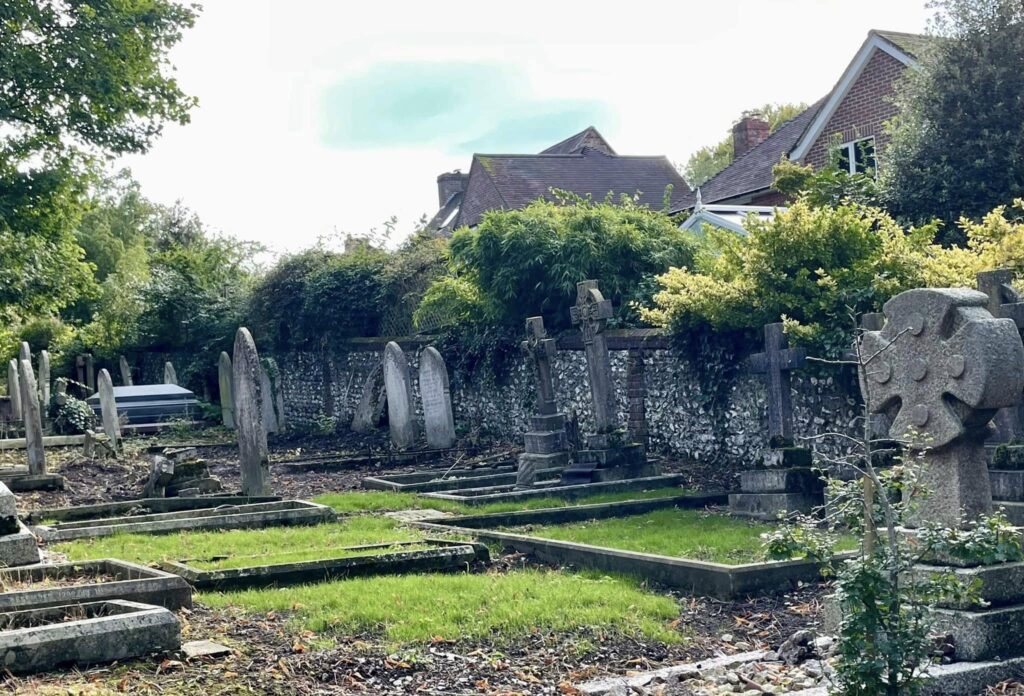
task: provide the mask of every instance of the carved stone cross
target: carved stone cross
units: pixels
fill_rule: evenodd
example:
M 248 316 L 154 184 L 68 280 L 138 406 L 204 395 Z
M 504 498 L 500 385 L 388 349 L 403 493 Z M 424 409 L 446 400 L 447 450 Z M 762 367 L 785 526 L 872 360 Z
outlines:
M 790 391 L 791 391 L 789 371 L 803 366 L 805 362 L 805 354 L 802 348 L 787 348 L 787 340 L 784 334 L 782 322 L 764 325 L 764 352 L 750 356 L 749 363 L 751 370 L 756 373 L 764 374 L 768 397 L 768 415 L 770 442 L 772 447 L 791 446 L 793 439 L 793 418 Z
M 557 352 L 556 341 L 548 336 L 541 316 L 526 318 L 527 340 L 522 342 L 522 349 L 529 357 L 533 364 L 537 393 L 537 403 L 538 413 L 542 415 L 550 415 L 556 413 L 556 408 L 552 367 L 552 362 Z
M 977 273 L 977 289 L 988 296 L 987 308 L 996 318 L 1012 319 L 1019 330 L 1024 329 L 1024 303 L 1021 296 L 1012 286 L 1013 272 L 1008 269 L 995 270 Z M 1024 407 L 1018 406 L 1001 409 L 994 418 L 995 431 L 989 441 L 1002 442 L 1016 441 L 1024 437 Z
M 965 289 L 918 289 L 902 293 L 885 303 L 886 324 L 881 331 L 867 331 L 863 338 L 864 359 L 873 358 L 861 373 L 862 392 L 871 411 L 888 413 L 892 418 L 890 434 L 921 455 L 923 469 L 917 480 L 928 492 L 914 515 L 914 523 L 934 522 L 947 526 L 959 526 L 964 518 L 968 523 L 991 511 L 992 503 L 984 441 L 989 433 L 988 423 L 999 408 L 1018 404 L 1024 384 L 1024 346 L 1013 320 L 995 318 L 986 308 L 989 299 L 984 293 Z
M 571 318 L 573 325 L 578 325 L 582 332 L 595 415 L 597 433 L 601 434 L 613 432 L 619 427 L 611 380 L 611 370 L 606 338 L 603 333 L 607 322 L 613 315 L 611 302 L 604 299 L 595 280 L 586 280 L 577 284 L 577 303 L 571 309 Z

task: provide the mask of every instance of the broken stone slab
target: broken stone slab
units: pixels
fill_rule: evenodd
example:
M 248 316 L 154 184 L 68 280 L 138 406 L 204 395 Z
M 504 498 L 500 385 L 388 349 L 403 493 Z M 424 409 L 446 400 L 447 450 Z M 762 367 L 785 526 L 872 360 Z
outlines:
M 45 608 L 0 614 L 0 624 L 10 628 L 0 631 L 0 667 L 21 674 L 50 670 L 69 665 L 86 665 L 123 660 L 151 653 L 175 650 L 180 646 L 180 624 L 176 616 L 166 608 L 120 600 L 112 600 L 78 605 Z
M 143 497 L 164 497 L 166 486 L 173 480 L 175 472 L 175 467 L 174 462 L 167 458 L 159 455 L 154 455 L 152 460 L 149 478 L 144 488 Z
M 206 495 L 220 492 L 223 488 L 221 481 L 214 477 L 205 477 L 201 478 L 191 479 L 180 481 L 176 481 L 166 488 L 167 495 L 190 496 Z
M 195 640 L 182 643 L 181 648 L 182 653 L 189 659 L 193 659 L 203 657 L 208 657 L 213 658 L 227 655 L 233 652 L 231 648 L 209 640 Z
M 702 677 L 706 678 L 720 674 L 744 664 L 763 660 L 768 655 L 768 651 L 753 651 L 674 666 L 626 677 L 605 678 L 584 683 L 575 687 L 583 694 L 590 696 L 631 696 L 644 693 L 646 687 L 655 685 L 668 687 L 680 684 L 686 680 Z
M 29 529 L 18 520 L 16 532 L 0 535 L 0 566 L 12 567 L 39 563 L 41 557 L 36 539 Z
M 192 590 L 186 581 L 174 574 L 121 560 L 109 559 L 51 564 L 39 564 L 38 554 L 33 564 L 15 568 L 0 569 L 0 582 L 25 584 L 28 588 L 0 593 L 0 611 L 13 611 L 118 599 L 157 605 L 173 610 L 192 607 Z

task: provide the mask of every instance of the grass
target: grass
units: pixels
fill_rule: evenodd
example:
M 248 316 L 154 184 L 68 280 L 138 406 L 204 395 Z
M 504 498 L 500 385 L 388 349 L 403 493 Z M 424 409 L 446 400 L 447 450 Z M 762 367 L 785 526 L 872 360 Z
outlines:
M 627 517 L 585 521 L 558 525 L 521 527 L 509 530 L 534 536 L 611 548 L 729 564 L 738 564 L 765 560 L 760 535 L 771 528 L 769 524 L 744 521 L 722 514 L 672 508 Z M 853 547 L 854 540 L 846 539 L 839 545 L 840 549 Z
M 430 549 L 436 546 L 426 544 L 394 545 L 374 549 L 348 550 L 344 547 L 319 547 L 312 549 L 305 548 L 296 550 L 274 552 L 255 555 L 228 555 L 189 561 L 188 565 L 203 570 L 220 570 L 319 560 L 332 560 L 345 558 L 375 556 L 394 553 L 405 553 Z
M 680 613 L 674 600 L 642 590 L 639 581 L 595 574 L 574 574 L 543 570 L 518 570 L 503 574 L 437 574 L 379 577 L 347 580 L 278 590 L 258 590 L 200 595 L 203 602 L 216 607 L 235 607 L 248 612 L 291 612 L 299 628 L 332 635 L 377 634 L 396 644 L 427 642 L 437 639 L 512 639 L 540 631 L 572 632 L 587 629 L 610 631 L 665 643 L 678 643 L 685 638 L 671 624 Z
M 644 491 L 605 493 L 569 501 L 553 497 L 536 498 L 515 502 L 503 502 L 474 506 L 456 502 L 426 498 L 413 493 L 386 491 L 356 491 L 326 494 L 314 498 L 314 502 L 330 506 L 340 513 L 374 512 L 413 509 L 431 509 L 458 514 L 484 514 L 547 508 L 554 508 L 682 495 L 688 491 L 677 487 L 667 487 Z

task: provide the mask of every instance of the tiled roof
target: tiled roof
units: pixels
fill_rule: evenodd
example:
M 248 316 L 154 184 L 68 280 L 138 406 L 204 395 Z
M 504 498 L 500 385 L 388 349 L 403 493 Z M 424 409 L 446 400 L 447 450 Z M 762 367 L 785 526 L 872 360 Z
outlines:
M 582 131 L 544 150 L 539 154 L 577 154 L 585 148 L 590 148 L 612 155 L 616 154 L 614 150 L 599 132 L 592 125 Z
M 871 30 L 870 33 L 878 36 L 887 41 L 900 50 L 914 58 L 921 58 L 935 39 L 927 35 L 915 34 L 883 30 Z
M 679 207 L 690 198 L 690 189 L 670 161 L 663 156 L 641 157 L 609 155 L 589 147 L 576 154 L 506 155 L 474 155 L 469 180 L 457 222 L 458 226 L 478 224 L 485 211 L 496 209 L 519 209 L 539 198 L 550 198 L 550 189 L 555 188 L 600 200 L 610 193 L 616 198 L 621 194 L 633 195 L 639 191 L 639 203 L 658 210 L 662 207 L 666 186 L 673 185 L 671 202 L 673 207 Z

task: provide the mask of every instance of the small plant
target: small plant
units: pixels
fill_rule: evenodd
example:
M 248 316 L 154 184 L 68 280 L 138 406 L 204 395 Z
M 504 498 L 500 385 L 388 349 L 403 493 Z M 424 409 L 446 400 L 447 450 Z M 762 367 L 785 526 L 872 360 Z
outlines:
M 72 434 L 83 433 L 94 428 L 96 423 L 96 417 L 94 411 L 86 402 L 68 394 L 62 404 L 52 402 L 50 408 L 50 415 L 53 421 L 55 429 L 59 432 Z
M 314 420 L 314 425 L 317 433 L 324 436 L 334 435 L 337 431 L 338 421 L 337 417 L 332 415 L 327 415 L 322 411 L 317 414 Z
M 1024 558 L 1020 533 L 1009 521 L 1002 509 L 993 515 L 982 518 L 973 526 L 956 529 L 927 526 L 920 531 L 919 538 L 925 554 L 954 560 L 964 565 L 971 566 L 1020 561 Z

